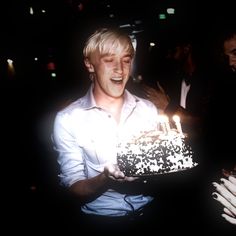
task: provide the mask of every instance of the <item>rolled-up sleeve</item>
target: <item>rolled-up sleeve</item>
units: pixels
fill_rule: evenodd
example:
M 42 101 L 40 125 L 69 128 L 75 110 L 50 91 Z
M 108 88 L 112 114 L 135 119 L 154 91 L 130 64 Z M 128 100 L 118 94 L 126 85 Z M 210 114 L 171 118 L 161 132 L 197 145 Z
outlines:
M 79 180 L 86 179 L 86 174 L 85 167 L 83 159 L 83 152 L 82 148 L 78 144 L 75 136 L 73 133 L 73 122 L 70 116 L 66 113 L 58 113 L 56 117 L 54 122 L 54 126 L 53 135 L 52 134 L 54 148 L 58 154 L 57 160 L 60 166 L 60 174 L 59 174 L 61 185 L 68 187 Z

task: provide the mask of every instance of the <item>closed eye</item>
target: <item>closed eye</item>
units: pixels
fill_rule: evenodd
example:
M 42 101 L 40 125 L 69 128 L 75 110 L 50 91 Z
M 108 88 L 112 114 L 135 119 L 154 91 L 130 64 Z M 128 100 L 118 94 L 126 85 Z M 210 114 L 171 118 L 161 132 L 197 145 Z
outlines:
M 125 59 L 124 57 L 123 62 L 126 63 L 130 64 L 131 62 L 131 58 L 129 57 L 126 58 Z
M 104 58 L 104 60 L 103 58 L 104 62 L 109 63 L 113 62 L 115 60 L 112 58 Z

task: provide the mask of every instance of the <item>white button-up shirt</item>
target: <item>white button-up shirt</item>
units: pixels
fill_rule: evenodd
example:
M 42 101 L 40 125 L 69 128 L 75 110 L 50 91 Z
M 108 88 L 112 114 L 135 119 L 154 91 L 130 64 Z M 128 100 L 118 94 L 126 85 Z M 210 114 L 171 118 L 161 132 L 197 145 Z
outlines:
M 97 106 L 93 95 L 91 86 L 86 95 L 77 100 L 61 111 L 57 113 L 55 120 L 53 137 L 55 149 L 58 153 L 58 161 L 61 172 L 59 176 L 63 185 L 68 187 L 78 181 L 96 176 L 104 171 L 104 166 L 110 163 L 116 164 L 117 151 L 117 144 L 121 142 L 131 141 L 132 137 L 138 135 L 140 131 L 157 129 L 157 118 L 158 112 L 154 104 L 146 100 L 137 97 L 125 90 L 125 98 L 121 113 L 119 125 L 109 112 Z M 82 210 L 86 213 L 113 216 L 121 216 L 132 210 L 131 204 L 135 210 L 142 207 L 152 200 L 153 197 L 141 195 L 129 195 L 127 196 L 110 188 L 96 199 L 82 206 Z

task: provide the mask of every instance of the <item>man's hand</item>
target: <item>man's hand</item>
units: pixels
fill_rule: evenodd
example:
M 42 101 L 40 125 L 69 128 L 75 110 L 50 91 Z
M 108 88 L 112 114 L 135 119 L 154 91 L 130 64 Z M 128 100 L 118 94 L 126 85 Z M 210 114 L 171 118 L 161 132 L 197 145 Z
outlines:
M 229 176 L 228 179 L 222 178 L 221 179 L 222 184 L 219 184 L 215 182 L 213 182 L 214 187 L 215 185 L 216 191 L 217 192 L 213 192 L 213 198 L 219 202 L 224 206 L 224 214 L 222 214 L 222 218 L 223 217 L 229 222 L 236 225 L 236 178 L 232 176 Z
M 104 174 L 110 179 L 115 181 L 124 182 L 128 181 L 129 182 L 133 181 L 138 179 L 138 177 L 129 177 L 125 176 L 123 172 L 121 172 L 118 166 L 119 165 L 114 164 L 110 164 L 104 167 Z

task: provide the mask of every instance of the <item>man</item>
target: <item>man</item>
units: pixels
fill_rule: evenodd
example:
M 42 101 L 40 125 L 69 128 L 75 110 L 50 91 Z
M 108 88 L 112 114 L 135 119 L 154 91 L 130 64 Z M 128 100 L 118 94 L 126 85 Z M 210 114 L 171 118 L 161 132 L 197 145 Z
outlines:
M 224 54 L 227 58 L 228 60 L 228 64 L 232 71 L 235 72 L 236 72 L 236 32 L 234 31 L 235 32 L 231 32 L 225 39 L 223 44 L 223 48 Z
M 235 103 L 234 98 L 236 82 L 236 75 L 235 71 L 236 65 L 236 34 L 235 29 L 224 29 L 224 32 L 220 31 L 219 50 L 219 59 L 217 66 L 215 66 L 215 75 L 212 79 L 212 94 L 208 113 L 207 128 L 206 126 L 209 150 L 211 151 L 212 161 L 220 165 L 216 168 L 228 168 L 232 169 L 235 162 L 234 152 L 232 148 L 235 144 L 234 139 L 222 138 L 223 137 L 229 137 L 233 133 L 235 133 L 235 118 L 233 114 Z M 226 124 L 226 126 L 218 129 L 216 128 L 215 124 Z
M 209 100 L 209 89 L 208 76 L 204 67 L 202 64 L 202 51 L 198 49 L 199 46 L 187 35 L 178 33 L 172 36 L 172 42 L 167 43 L 166 49 L 163 58 L 165 62 L 159 76 L 156 88 L 146 88 L 146 97 L 153 102 L 160 109 L 165 113 L 171 116 L 177 113 L 181 118 L 183 129 L 195 143 L 199 143 L 203 132 L 202 127 L 206 112 Z
M 93 226 L 85 228 L 88 230 L 104 230 L 109 227 L 113 230 L 117 231 L 125 228 L 125 223 L 137 215 L 143 215 L 143 209 L 154 199 L 151 196 L 142 194 L 142 186 L 138 192 L 135 188 L 136 184 L 140 184 L 136 178 L 124 176 L 116 164 L 116 147 L 119 142 L 125 142 L 131 140 L 133 136 L 137 135 L 144 130 L 151 130 L 157 128 L 157 118 L 158 112 L 155 106 L 150 102 L 135 96 L 128 92 L 125 87 L 131 72 L 131 67 L 135 52 L 129 36 L 120 31 L 111 29 L 99 29 L 88 38 L 83 49 L 84 62 L 92 82 L 91 86 L 86 95 L 71 104 L 57 114 L 54 127 L 54 136 L 55 148 L 58 152 L 58 162 L 60 165 L 60 175 L 61 183 L 80 199 L 81 204 L 81 209 L 84 214 L 84 218 L 89 222 L 93 222 Z M 115 222 L 122 223 L 122 227 L 114 229 Z

